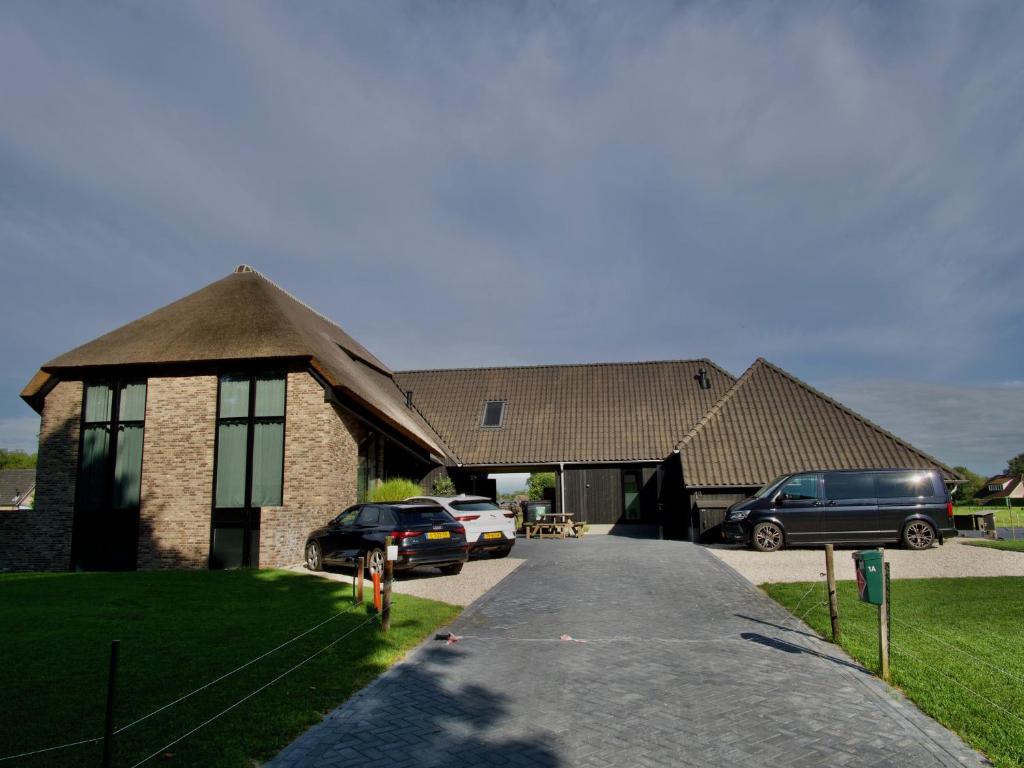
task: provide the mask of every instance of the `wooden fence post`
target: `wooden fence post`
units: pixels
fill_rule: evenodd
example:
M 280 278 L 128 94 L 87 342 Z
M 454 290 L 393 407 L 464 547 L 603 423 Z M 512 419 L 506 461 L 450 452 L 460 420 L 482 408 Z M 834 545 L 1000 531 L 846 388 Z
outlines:
M 119 653 L 119 640 L 112 640 L 110 649 L 107 696 L 106 703 L 102 761 L 103 768 L 109 768 L 112 764 L 114 732 L 114 712 Z
M 826 544 L 826 571 L 828 595 L 829 607 L 833 642 L 838 644 L 840 641 L 840 627 L 834 565 L 834 546 L 831 544 Z
M 384 577 L 381 622 L 382 632 L 387 633 L 390 629 L 392 585 L 393 573 L 393 562 L 390 558 L 386 556 L 384 564 Z M 394 542 L 393 537 L 389 536 L 385 540 L 386 548 L 390 549 Z
M 881 675 L 885 682 L 890 682 L 889 604 L 889 564 L 883 560 L 883 579 L 882 602 L 879 606 L 879 644 Z M 884 550 L 880 550 L 883 554 L 884 559 Z

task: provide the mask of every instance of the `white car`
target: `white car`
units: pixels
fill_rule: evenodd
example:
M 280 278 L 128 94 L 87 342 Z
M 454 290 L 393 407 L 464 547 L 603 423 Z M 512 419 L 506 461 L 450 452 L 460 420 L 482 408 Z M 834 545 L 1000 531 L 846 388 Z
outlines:
M 462 494 L 458 496 L 422 496 L 408 498 L 407 502 L 433 502 L 443 507 L 458 521 L 464 526 L 470 553 L 488 551 L 495 557 L 505 557 L 510 553 L 516 539 L 515 520 L 515 513 L 502 509 L 489 499 L 485 497 Z

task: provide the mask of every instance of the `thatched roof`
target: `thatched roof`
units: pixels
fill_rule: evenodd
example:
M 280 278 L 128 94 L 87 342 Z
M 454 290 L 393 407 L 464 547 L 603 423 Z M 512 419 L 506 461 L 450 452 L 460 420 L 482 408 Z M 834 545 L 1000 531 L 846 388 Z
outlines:
M 21 394 L 35 408 L 41 407 L 38 395 L 46 390 L 52 377 L 68 376 L 77 370 L 129 365 L 175 364 L 262 359 L 303 359 L 335 389 L 351 398 L 422 447 L 442 457 L 446 451 L 429 425 L 413 410 L 406 407 L 404 397 L 387 366 L 333 322 L 324 317 L 251 268 L 243 265 L 225 278 L 47 362 Z

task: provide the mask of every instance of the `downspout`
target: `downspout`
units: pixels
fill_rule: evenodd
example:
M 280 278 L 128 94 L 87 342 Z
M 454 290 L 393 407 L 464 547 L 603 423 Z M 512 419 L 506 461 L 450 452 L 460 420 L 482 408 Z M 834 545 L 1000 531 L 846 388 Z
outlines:
M 558 511 L 563 514 L 566 512 L 565 507 L 564 480 L 564 463 L 560 462 L 559 467 L 560 495 L 562 509 Z

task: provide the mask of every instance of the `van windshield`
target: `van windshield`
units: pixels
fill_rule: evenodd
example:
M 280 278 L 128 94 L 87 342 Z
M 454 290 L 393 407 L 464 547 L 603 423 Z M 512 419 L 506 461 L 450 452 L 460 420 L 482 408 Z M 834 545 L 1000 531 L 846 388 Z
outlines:
M 779 485 L 780 485 L 790 476 L 784 475 L 775 479 L 761 488 L 754 494 L 752 498 L 756 498 L 758 499 L 766 497 L 775 491 Z

